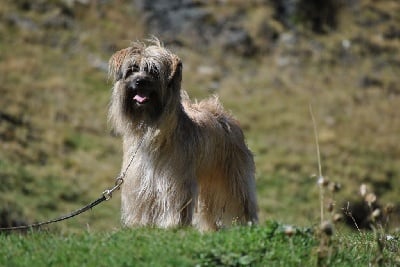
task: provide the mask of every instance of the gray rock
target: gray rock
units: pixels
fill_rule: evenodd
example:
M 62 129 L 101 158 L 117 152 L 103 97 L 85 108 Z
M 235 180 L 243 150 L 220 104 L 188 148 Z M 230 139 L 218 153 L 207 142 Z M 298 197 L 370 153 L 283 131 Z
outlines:
M 187 0 L 156 0 L 152 1 L 136 0 L 135 3 L 137 8 L 143 12 L 145 21 L 147 25 L 149 32 L 154 35 L 159 36 L 164 40 L 168 42 L 175 42 L 186 43 L 190 45 L 201 43 L 207 44 L 215 43 L 227 50 L 245 55 L 250 55 L 254 54 L 256 50 L 252 40 L 247 31 L 243 28 L 239 22 L 242 18 L 238 15 L 234 15 L 228 18 L 221 19 L 215 14 L 209 11 L 205 1 Z
M 30 31 L 34 31 L 38 29 L 39 28 L 35 22 L 28 18 L 20 16 L 19 14 L 13 13 L 11 14 L 10 14 L 6 17 L 6 21 L 11 25 L 13 25 L 21 29 Z

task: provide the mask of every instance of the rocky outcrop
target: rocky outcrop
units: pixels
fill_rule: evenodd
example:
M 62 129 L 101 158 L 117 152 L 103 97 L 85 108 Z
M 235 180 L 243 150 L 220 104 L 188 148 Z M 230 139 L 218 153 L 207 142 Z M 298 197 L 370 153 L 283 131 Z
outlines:
M 340 6 L 333 0 L 323 2 L 315 0 L 286 0 L 282 1 L 272 0 L 252 0 L 240 2 L 219 1 L 183 0 L 155 0 L 151 1 L 141 0 L 134 0 L 136 7 L 143 14 L 144 24 L 148 26 L 148 31 L 166 41 L 180 44 L 195 45 L 199 48 L 199 43 L 206 45 L 211 43 L 216 44 L 224 50 L 236 52 L 245 56 L 251 56 L 260 51 L 264 52 L 266 49 L 265 44 L 272 43 L 279 39 L 280 30 L 290 30 L 296 28 L 300 24 L 317 33 L 324 33 L 335 28 L 337 24 L 337 15 Z M 269 10 L 270 12 L 260 12 L 260 10 Z M 251 24 L 252 30 L 245 26 Z M 258 43 L 262 39 L 262 46 Z
M 242 27 L 243 13 L 239 8 L 236 12 L 224 15 L 217 14 L 216 10 L 211 11 L 212 6 L 218 7 L 218 3 L 210 4 L 205 1 L 187 0 L 173 0 L 169 1 L 161 0 L 148 1 L 142 0 L 135 1 L 137 7 L 144 15 L 144 19 L 150 33 L 160 37 L 167 42 L 180 43 L 191 45 L 202 43 L 205 45 L 212 43 L 216 43 L 225 49 L 245 55 L 251 55 L 255 53 L 256 49 L 252 39 L 247 31 Z

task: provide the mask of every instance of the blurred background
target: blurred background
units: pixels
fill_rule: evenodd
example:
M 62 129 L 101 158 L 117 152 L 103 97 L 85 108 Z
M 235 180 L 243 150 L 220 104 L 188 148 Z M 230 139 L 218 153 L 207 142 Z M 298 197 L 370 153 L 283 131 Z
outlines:
M 156 36 L 183 61 L 183 86 L 194 100 L 218 93 L 224 106 L 238 118 L 245 132 L 247 142 L 254 154 L 257 168 L 257 186 L 261 222 L 270 219 L 300 226 L 309 226 L 319 222 L 319 192 L 316 176 L 318 169 L 312 119 L 308 108 L 312 105 L 318 130 L 323 175 L 328 181 L 340 184 L 340 191 L 332 193 L 327 189 L 325 200 L 334 204 L 333 209 L 340 214 L 349 203 L 360 226 L 367 220 L 369 213 L 360 196 L 359 189 L 363 183 L 377 198 L 373 205 L 380 207 L 390 204 L 395 211 L 390 218 L 391 227 L 400 227 L 400 2 L 395 0 L 209 0 L 92 0 L 1 0 L 0 11 L 0 227 L 18 225 L 52 218 L 79 208 L 98 197 L 104 189 L 111 186 L 120 168 L 122 154 L 120 138 L 112 135 L 107 122 L 107 110 L 112 83 L 107 74 L 107 61 L 115 51 L 127 47 L 133 41 Z M 67 232 L 87 230 L 101 231 L 119 228 L 119 192 L 113 199 L 74 219 L 51 226 L 56 230 Z

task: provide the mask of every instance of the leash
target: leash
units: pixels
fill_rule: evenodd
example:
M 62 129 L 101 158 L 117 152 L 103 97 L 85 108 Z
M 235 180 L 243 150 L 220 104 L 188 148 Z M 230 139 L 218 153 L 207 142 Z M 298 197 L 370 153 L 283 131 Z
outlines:
M 50 220 L 26 225 L 10 227 L 0 228 L 0 232 L 14 231 L 19 230 L 24 230 L 38 228 L 42 226 L 58 222 L 69 219 L 85 212 L 93 208 L 103 202 L 111 199 L 114 191 L 119 190 L 124 181 L 127 172 L 143 141 L 142 139 L 137 148 L 133 154 L 128 164 L 125 169 L 115 180 L 115 184 L 112 188 L 104 190 L 100 197 L 87 205 L 66 215 L 63 215 L 57 218 Z
M 74 211 L 69 214 L 58 217 L 58 218 L 47 221 L 26 225 L 12 227 L 0 228 L 0 232 L 3 231 L 26 230 L 27 229 L 38 228 L 44 225 L 45 225 L 62 221 L 76 216 L 90 209 L 91 209 L 104 201 L 110 200 L 114 191 L 119 189 L 123 182 L 123 178 L 119 177 L 116 179 L 116 183 L 114 187 L 110 189 L 105 190 L 99 198 L 78 210 Z

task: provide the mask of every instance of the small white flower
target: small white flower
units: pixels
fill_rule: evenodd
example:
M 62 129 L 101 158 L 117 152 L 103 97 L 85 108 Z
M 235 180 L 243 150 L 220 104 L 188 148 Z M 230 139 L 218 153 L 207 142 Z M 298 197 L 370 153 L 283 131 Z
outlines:
M 367 186 L 365 184 L 361 184 L 360 189 L 360 193 L 363 198 L 367 193 Z
M 391 235 L 386 235 L 386 239 L 387 241 L 391 241 L 391 240 L 395 239 L 395 237 Z
M 348 49 L 349 49 L 351 45 L 351 41 L 347 39 L 343 39 L 341 43 L 343 48 L 347 50 Z

